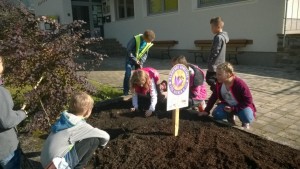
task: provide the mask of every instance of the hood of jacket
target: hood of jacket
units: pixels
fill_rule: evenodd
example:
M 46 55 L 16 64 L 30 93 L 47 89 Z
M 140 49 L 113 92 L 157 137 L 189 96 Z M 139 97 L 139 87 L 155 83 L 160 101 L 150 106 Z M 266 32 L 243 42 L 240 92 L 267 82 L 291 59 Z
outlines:
M 227 43 L 229 42 L 229 37 L 227 32 L 220 32 L 219 35 L 221 35 L 224 39 L 226 44 Z
M 60 117 L 51 128 L 51 131 L 55 133 L 59 132 L 59 131 L 67 129 L 84 122 L 86 121 L 81 117 L 75 115 L 67 112 L 68 111 L 63 111 L 65 112 L 62 112 Z

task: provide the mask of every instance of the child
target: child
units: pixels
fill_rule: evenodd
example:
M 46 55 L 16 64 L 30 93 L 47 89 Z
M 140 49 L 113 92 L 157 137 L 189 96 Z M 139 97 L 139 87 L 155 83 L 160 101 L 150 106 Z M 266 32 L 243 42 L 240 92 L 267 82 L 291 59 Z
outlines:
M 44 168 L 51 168 L 54 164 L 56 168 L 61 168 L 58 166 L 65 166 L 76 169 L 83 168 L 88 162 L 99 145 L 104 146 L 109 142 L 110 136 L 104 131 L 93 127 L 85 121 L 91 114 L 94 102 L 90 95 L 89 95 L 84 92 L 80 92 L 74 94 L 71 98 L 69 105 L 69 110 L 62 112 L 60 118 L 51 128 L 51 132 L 44 144 L 43 149 L 41 153 L 41 162 Z
M 204 83 L 205 79 L 205 75 L 203 71 L 198 66 L 188 63 L 185 57 L 185 56 L 180 55 L 182 56 L 174 57 L 172 60 L 172 65 L 181 64 L 185 65 L 189 70 L 190 77 L 189 82 L 190 89 L 189 90 L 189 107 L 191 107 L 197 110 L 199 104 L 203 106 L 203 110 L 205 106 L 205 100 L 207 96 L 207 94 L 206 87 Z
M 131 76 L 131 72 L 134 67 L 136 70 L 142 67 L 147 58 L 148 53 L 149 49 L 154 45 L 151 43 L 155 38 L 155 33 L 151 30 L 147 30 L 143 33 L 145 34 L 140 34 L 135 36 L 128 42 L 127 47 L 127 54 L 125 68 L 125 74 L 123 84 L 123 93 L 124 95 L 128 95 L 129 89 L 129 81 Z
M 220 120 L 227 119 L 230 123 L 234 124 L 234 115 L 237 115 L 241 121 L 244 128 L 249 129 L 249 124 L 254 120 L 256 109 L 252 97 L 251 93 L 246 83 L 241 79 L 235 76 L 233 68 L 230 63 L 224 62 L 226 63 L 220 64 L 217 68 L 216 76 L 218 82 L 214 91 L 209 99 L 207 106 L 203 112 L 199 112 L 199 116 L 208 115 L 210 111 L 218 99 L 219 99 L 221 103 L 217 105 L 212 114 L 215 120 Z
M 216 67 L 220 64 L 225 62 L 226 52 L 226 43 L 230 42 L 229 41 L 229 38 L 227 33 L 223 31 L 224 22 L 222 21 L 221 17 L 215 17 L 217 18 L 213 18 L 210 20 L 211 28 L 212 33 L 215 34 L 213 41 L 213 42 L 210 55 L 208 58 L 208 70 L 206 76 L 206 81 L 210 87 L 211 92 L 215 88 L 216 80 Z
M 159 84 L 160 91 L 165 92 L 167 92 L 167 82 L 168 81 L 164 80 Z
M 24 110 L 14 111 L 12 108 L 14 107 L 12 98 L 10 92 L 6 89 L 4 88 L 3 83 L 1 77 L 4 70 L 4 62 L 2 57 L 0 55 L 0 168 L 7 169 L 7 168 L 12 169 L 20 169 L 21 167 L 21 151 L 18 147 L 19 142 L 17 136 L 17 132 L 16 134 L 15 128 L 18 124 L 26 118 L 26 114 L 27 114 Z
M 134 71 L 132 76 L 131 79 L 131 90 L 133 93 L 132 100 L 133 108 L 130 108 L 132 112 L 137 110 L 142 107 L 140 106 L 139 105 L 138 100 L 138 96 L 149 96 L 150 94 L 150 105 L 148 109 L 147 111 L 146 109 L 145 116 L 147 117 L 151 116 L 153 111 L 155 111 L 155 108 L 157 103 L 158 97 L 162 97 L 162 95 L 160 89 L 160 84 L 158 84 L 159 78 L 159 73 L 154 69 L 150 67 L 147 67 Z

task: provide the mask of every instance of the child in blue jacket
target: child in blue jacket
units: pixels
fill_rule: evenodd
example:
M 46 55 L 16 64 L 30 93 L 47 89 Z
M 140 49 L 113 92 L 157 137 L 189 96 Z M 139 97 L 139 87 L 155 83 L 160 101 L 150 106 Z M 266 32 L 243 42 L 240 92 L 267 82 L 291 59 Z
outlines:
M 110 138 L 109 134 L 106 132 L 97 128 L 95 128 L 86 122 L 86 120 L 91 114 L 94 102 L 91 96 L 84 92 L 79 92 L 72 95 L 69 105 L 69 110 L 62 112 L 60 117 L 52 127 L 51 132 L 44 144 L 41 154 L 41 162 L 44 168 L 48 169 L 55 168 L 59 169 L 63 168 L 64 169 L 68 168 L 75 169 L 81 169 L 85 167 L 95 151 L 99 146 L 105 146 L 108 142 Z

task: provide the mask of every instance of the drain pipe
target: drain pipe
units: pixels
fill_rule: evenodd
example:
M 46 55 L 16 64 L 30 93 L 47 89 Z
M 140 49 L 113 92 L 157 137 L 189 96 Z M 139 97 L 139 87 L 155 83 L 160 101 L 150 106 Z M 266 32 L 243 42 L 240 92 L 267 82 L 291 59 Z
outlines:
M 285 48 L 286 38 L 286 30 L 287 24 L 286 26 L 287 20 L 287 16 L 288 4 L 288 0 L 285 0 L 285 12 L 284 16 L 285 14 L 284 19 L 284 30 L 283 41 L 282 45 L 284 45 L 281 47 Z

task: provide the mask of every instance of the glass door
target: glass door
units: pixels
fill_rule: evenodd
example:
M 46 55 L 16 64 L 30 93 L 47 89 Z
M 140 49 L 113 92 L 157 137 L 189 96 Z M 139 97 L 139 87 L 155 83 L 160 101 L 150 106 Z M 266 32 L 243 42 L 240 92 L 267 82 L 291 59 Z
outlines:
M 104 37 L 104 31 L 103 20 L 103 16 L 102 5 L 92 5 L 93 22 L 93 36 L 98 37 Z
M 100 0 L 72 0 L 72 6 L 73 20 L 84 20 L 87 24 L 83 25 L 85 29 L 90 30 L 90 32 L 89 36 L 96 37 L 103 37 L 104 35 L 103 16 L 102 5 Z
M 89 11 L 89 7 L 87 6 L 78 6 L 74 5 L 72 6 L 73 20 L 82 20 L 86 22 L 87 23 L 83 25 L 83 28 L 87 30 L 90 30 L 90 22 Z

